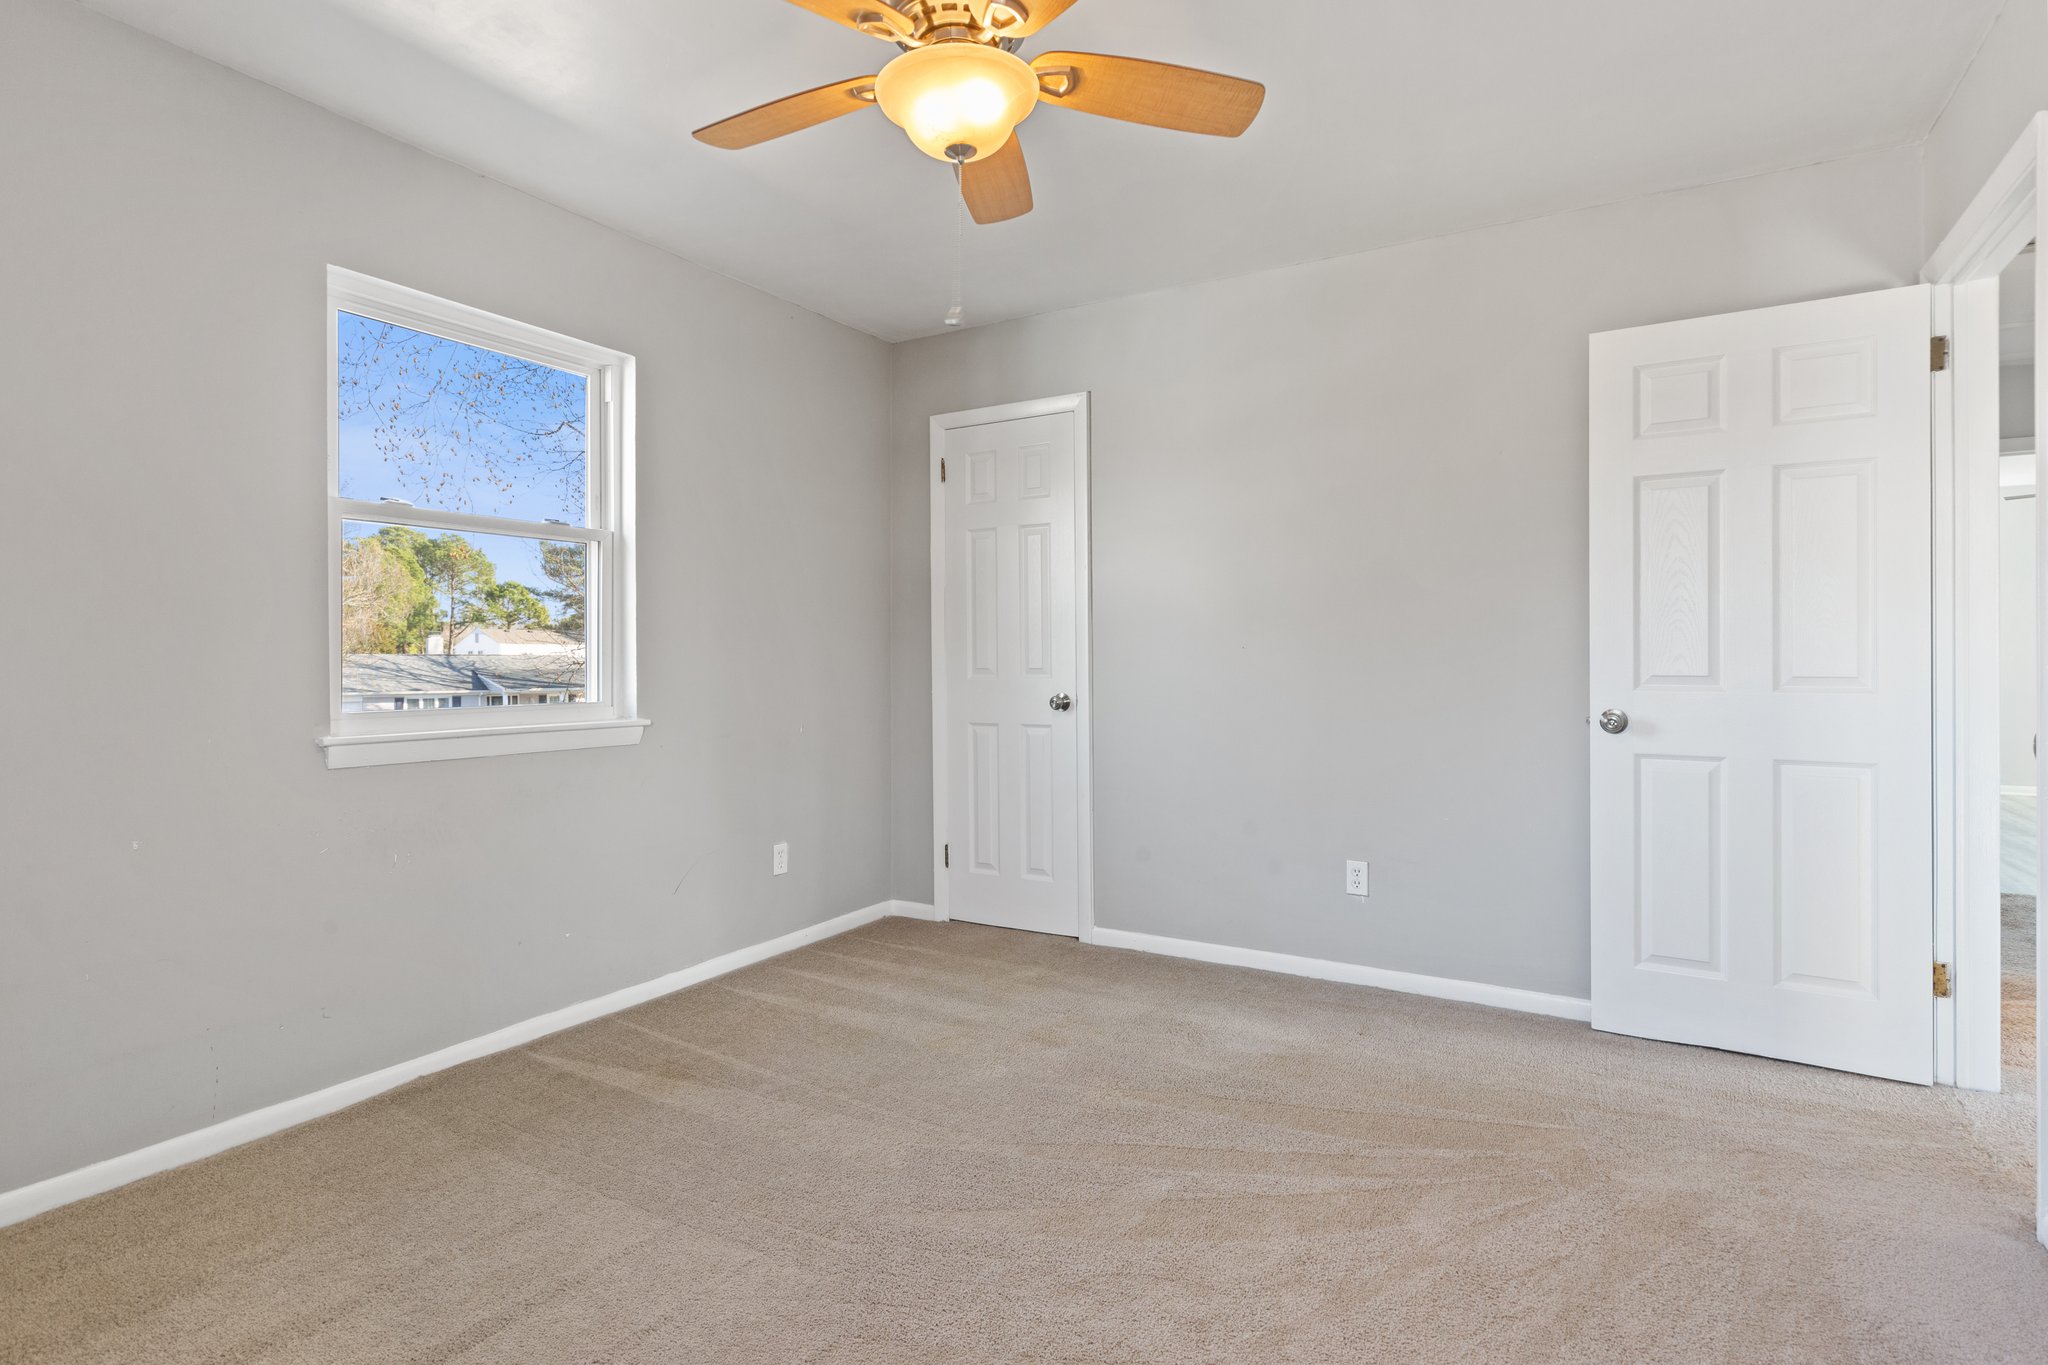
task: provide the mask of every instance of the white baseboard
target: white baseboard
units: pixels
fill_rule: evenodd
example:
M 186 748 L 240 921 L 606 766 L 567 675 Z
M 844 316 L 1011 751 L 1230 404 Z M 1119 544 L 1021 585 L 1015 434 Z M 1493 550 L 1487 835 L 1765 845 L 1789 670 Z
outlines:
M 1457 979 L 1441 978 L 1380 968 L 1098 927 L 1093 937 L 1096 945 L 1371 987 L 1590 1023 L 1590 1000 Z
M 930 918 L 931 907 L 889 900 L 692 966 L 656 979 L 528 1019 L 414 1059 L 63 1174 L 0 1194 L 0 1227 L 224 1151 L 350 1106 L 429 1074 L 525 1044 L 545 1036 L 626 1009 L 897 914 Z
M 930 921 L 938 921 L 940 917 L 933 904 L 896 900 L 887 903 L 889 907 L 888 915 Z
M 2001 796 L 2007 796 L 2033 798 L 2037 797 L 2037 788 L 2033 786 L 2002 786 L 2000 790 Z
M 935 920 L 938 914 L 932 905 L 892 899 L 616 992 L 540 1015 L 450 1047 L 131 1152 L 0 1194 L 0 1227 L 265 1137 L 381 1094 L 425 1075 L 512 1048 L 729 973 L 890 916 Z M 1098 927 L 1093 940 L 1098 945 L 1380 988 L 1590 1022 L 1590 1001 L 1506 987 Z

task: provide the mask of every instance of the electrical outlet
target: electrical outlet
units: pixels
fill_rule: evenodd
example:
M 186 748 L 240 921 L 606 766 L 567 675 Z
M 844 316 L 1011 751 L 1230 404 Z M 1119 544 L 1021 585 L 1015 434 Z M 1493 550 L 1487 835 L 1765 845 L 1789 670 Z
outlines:
M 789 869 L 789 852 L 787 843 L 777 843 L 773 849 L 773 874 L 778 876 L 786 874 Z
M 1368 881 L 1368 864 L 1363 861 L 1348 861 L 1347 866 L 1345 890 L 1348 895 L 1363 898 L 1369 896 Z

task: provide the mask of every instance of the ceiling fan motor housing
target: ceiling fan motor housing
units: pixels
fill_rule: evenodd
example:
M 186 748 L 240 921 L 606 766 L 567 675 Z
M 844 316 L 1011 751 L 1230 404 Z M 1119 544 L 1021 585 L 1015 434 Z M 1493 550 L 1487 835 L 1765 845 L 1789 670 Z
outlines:
M 980 43 L 1011 45 L 1008 35 L 1026 23 L 1030 12 L 1023 0 L 985 0 L 981 3 L 969 3 L 965 0 L 877 0 L 887 4 L 893 15 L 862 14 L 855 23 L 864 30 L 911 47 L 964 39 Z

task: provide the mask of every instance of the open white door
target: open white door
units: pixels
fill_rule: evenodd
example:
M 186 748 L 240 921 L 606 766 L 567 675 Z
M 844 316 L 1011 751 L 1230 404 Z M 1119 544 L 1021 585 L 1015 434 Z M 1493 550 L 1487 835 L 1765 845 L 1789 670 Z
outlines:
M 1931 653 L 1930 287 L 1914 287 L 1595 335 L 1591 345 L 1592 1022 L 1601 1030 L 1751 1053 L 1924 1084 L 1933 1080 Z

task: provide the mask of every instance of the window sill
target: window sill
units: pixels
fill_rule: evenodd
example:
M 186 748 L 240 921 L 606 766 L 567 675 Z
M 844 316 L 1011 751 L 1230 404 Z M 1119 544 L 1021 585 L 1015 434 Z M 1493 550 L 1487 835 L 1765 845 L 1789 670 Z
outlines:
M 314 742 L 323 750 L 329 770 L 553 751 L 637 745 L 650 722 L 644 719 L 606 719 L 530 726 L 413 731 L 319 736 Z

